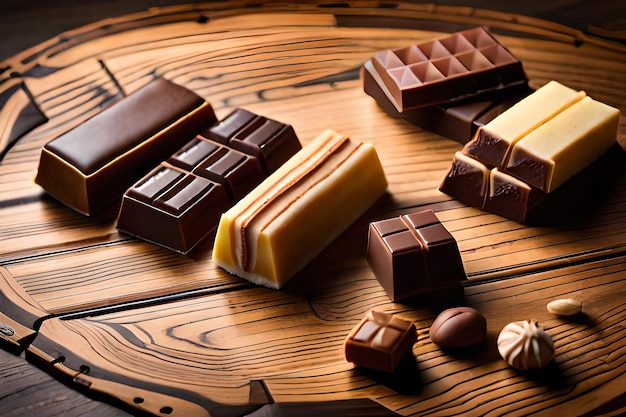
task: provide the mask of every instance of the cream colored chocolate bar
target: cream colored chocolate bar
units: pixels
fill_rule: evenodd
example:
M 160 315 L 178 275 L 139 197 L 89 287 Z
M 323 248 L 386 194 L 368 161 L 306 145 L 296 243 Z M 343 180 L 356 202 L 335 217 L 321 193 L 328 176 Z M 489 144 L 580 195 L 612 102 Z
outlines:
M 585 98 L 567 108 L 547 122 L 520 139 L 512 149 L 505 171 L 546 192 L 551 192 L 607 151 L 616 141 L 620 110 L 585 96 Z
M 550 81 L 530 95 L 523 99 L 478 130 L 473 140 L 466 144 L 464 151 L 489 166 L 505 166 L 510 150 L 518 140 L 562 111 L 586 96 L 585 92 L 572 89 L 555 81 Z
M 233 207 L 223 214 L 218 225 L 213 251 L 213 261 L 227 271 L 257 284 L 277 289 L 315 257 L 342 232 L 368 209 L 386 190 L 387 182 L 383 169 L 373 145 L 356 141 L 331 130 L 326 130 L 289 160 Z

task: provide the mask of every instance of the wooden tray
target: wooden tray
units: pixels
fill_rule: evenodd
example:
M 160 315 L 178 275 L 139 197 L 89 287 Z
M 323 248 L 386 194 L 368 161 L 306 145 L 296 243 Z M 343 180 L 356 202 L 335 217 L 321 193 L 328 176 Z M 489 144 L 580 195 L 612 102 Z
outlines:
M 65 34 L 10 60 L 11 74 L 0 86 L 3 160 L 0 164 L 0 265 L 3 306 L 0 321 L 18 330 L 4 340 L 16 350 L 26 349 L 28 358 L 90 394 L 100 393 L 124 406 L 157 414 L 247 413 L 263 404 L 311 401 L 338 407 L 347 399 L 368 399 L 364 409 L 376 410 L 375 403 L 401 414 L 491 412 L 508 403 L 513 413 L 532 406 L 535 412 L 574 408 L 587 412 L 620 396 L 625 366 L 620 323 L 625 317 L 624 253 L 626 248 L 625 175 L 614 176 L 602 201 L 570 227 L 527 227 L 458 203 L 436 190 L 460 144 L 387 116 L 363 90 L 358 74 L 361 64 L 379 50 L 409 45 L 473 26 L 486 25 L 522 61 L 533 88 L 555 79 L 625 111 L 626 67 L 623 45 L 540 20 L 465 8 L 398 3 L 396 8 L 364 4 L 319 7 L 316 2 L 244 8 L 236 1 L 159 9 L 102 22 Z M 216 268 L 211 261 L 211 238 L 185 257 L 116 232 L 112 214 L 101 219 L 84 218 L 51 199 L 32 183 L 42 145 L 150 81 L 159 75 L 190 88 L 210 101 L 221 118 L 237 106 L 292 124 L 304 145 L 327 127 L 376 145 L 390 182 L 389 193 L 280 292 L 257 288 Z M 458 242 L 470 282 L 465 289 L 465 303 L 479 308 L 489 319 L 489 340 L 483 350 L 460 355 L 442 352 L 428 340 L 428 328 L 436 313 L 451 301 L 391 304 L 364 261 L 367 222 L 426 207 L 433 209 Z M 416 321 L 420 330 L 416 369 L 397 381 L 357 369 L 343 360 L 341 344 L 349 329 L 372 307 L 398 312 Z M 522 375 L 508 368 L 495 352 L 494 339 L 506 321 L 537 317 L 555 339 L 559 348 L 555 368 L 542 375 Z M 555 319 L 544 311 L 547 300 L 571 294 L 585 300 L 586 321 L 574 322 Z M 626 123 L 622 116 L 618 141 L 626 142 Z

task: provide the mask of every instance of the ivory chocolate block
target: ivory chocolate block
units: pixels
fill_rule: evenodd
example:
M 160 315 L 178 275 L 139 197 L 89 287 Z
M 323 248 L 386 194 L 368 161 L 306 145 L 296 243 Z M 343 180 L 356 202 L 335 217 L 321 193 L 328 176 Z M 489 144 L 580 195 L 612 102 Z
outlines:
M 526 79 L 521 63 L 484 28 L 475 28 L 443 38 L 399 49 L 381 51 L 372 57 L 373 67 L 379 75 L 390 94 L 389 98 L 398 112 L 403 112 L 410 109 L 455 101 L 525 83 Z
M 412 352 L 412 347 L 417 340 L 417 332 L 414 324 L 388 313 L 372 310 L 353 329 L 347 337 L 344 343 L 344 352 L 346 360 L 360 366 L 392 373 L 404 357 Z
M 430 209 L 393 218 L 370 223 L 368 237 L 367 260 L 377 279 L 393 302 L 420 294 L 457 285 L 466 279 L 461 258 L 456 241 Z
M 202 130 L 216 122 L 216 117 L 210 104 L 194 93 L 165 79 L 159 78 L 75 128 L 46 144 L 42 150 L 35 182 L 61 202 L 81 213 L 90 215 L 119 200 L 126 189 Z
M 387 182 L 382 166 L 373 145 L 356 141 L 330 130 L 326 130 L 289 160 L 221 217 L 213 249 L 213 259 L 216 264 L 229 272 L 258 284 L 277 289 L 301 269 L 369 208 L 386 190 Z
M 551 192 L 603 154 L 616 142 L 620 111 L 603 103 L 596 101 L 589 97 L 585 97 L 560 113 L 519 140 L 512 149 L 505 171 L 546 192 Z
M 585 93 L 565 86 L 555 81 L 550 81 L 489 122 L 478 130 L 474 139 L 465 146 L 464 151 L 487 166 L 492 167 L 505 167 L 511 149 L 520 139 L 568 107 L 585 97 Z
M 133 186 L 124 194 L 117 224 L 119 230 L 178 252 L 187 253 L 216 227 L 222 214 L 252 190 L 268 176 L 265 167 L 257 157 L 234 149 L 205 137 L 197 136 L 179 149 L 157 168 Z M 293 143 L 300 143 L 292 128 L 291 136 L 282 138 L 288 150 L 279 148 L 265 149 L 265 157 L 276 162 L 275 153 L 284 158 L 294 147 Z M 237 119 L 231 126 L 247 130 L 263 142 L 263 138 L 275 135 L 272 131 L 251 129 L 249 123 L 258 116 L 246 111 L 251 117 L 247 119 Z

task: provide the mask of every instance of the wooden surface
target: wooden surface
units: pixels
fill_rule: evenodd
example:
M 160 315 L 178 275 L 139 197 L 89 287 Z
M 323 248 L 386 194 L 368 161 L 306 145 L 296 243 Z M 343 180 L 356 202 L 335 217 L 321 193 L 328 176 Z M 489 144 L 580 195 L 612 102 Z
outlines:
M 392 8 L 367 2 L 321 7 L 314 2 L 246 7 L 244 2 L 224 2 L 157 9 L 84 26 L 5 60 L 0 87 L 0 145 L 3 157 L 0 166 L 0 322 L 11 325 L 16 334 L 4 336 L 4 345 L 75 390 L 133 413 L 141 411 L 159 415 L 238 415 L 260 408 L 266 412 L 313 401 L 319 409 L 376 410 L 377 403 L 401 415 L 572 413 L 580 415 L 615 414 L 626 411 L 624 327 L 626 315 L 626 177 L 622 169 L 607 185 L 607 193 L 573 223 L 535 227 L 524 226 L 460 204 L 436 190 L 460 144 L 386 116 L 362 90 L 358 67 L 379 50 L 404 46 L 477 25 L 487 25 L 523 63 L 533 88 L 553 79 L 586 92 L 593 97 L 626 111 L 626 49 L 615 32 L 610 38 L 538 18 L 473 8 L 399 2 Z M 262 289 L 226 274 L 211 263 L 211 238 L 189 256 L 178 255 L 116 232 L 111 216 L 98 219 L 83 218 L 49 198 L 32 181 L 42 145 L 155 78 L 160 75 L 190 88 L 210 101 L 221 118 L 237 106 L 293 125 L 304 145 L 327 127 L 375 144 L 390 182 L 389 193 L 281 291 Z M 433 209 L 458 241 L 468 278 L 463 303 L 477 308 L 489 319 L 486 345 L 467 352 L 443 352 L 430 342 L 427 331 L 437 312 L 458 299 L 425 297 L 408 303 L 390 303 L 364 260 L 367 222 L 426 207 Z M 345 335 L 373 307 L 397 313 L 416 322 L 420 336 L 413 350 L 416 361 L 394 378 L 357 369 L 343 359 L 341 347 Z M 554 339 L 558 350 L 554 365 L 540 373 L 526 374 L 513 371 L 499 357 L 494 343 L 498 332 L 508 321 L 536 318 Z M 18 415 L 33 409 L 79 414 L 89 409 L 118 416 L 118 409 L 69 394 L 71 401 L 20 402 L 22 358 L 5 356 L 9 365 L 2 375 L 1 414 Z M 569 295 L 584 301 L 584 315 L 572 320 L 558 319 L 545 311 L 546 302 Z M 626 144 L 626 120 L 620 118 L 619 143 Z

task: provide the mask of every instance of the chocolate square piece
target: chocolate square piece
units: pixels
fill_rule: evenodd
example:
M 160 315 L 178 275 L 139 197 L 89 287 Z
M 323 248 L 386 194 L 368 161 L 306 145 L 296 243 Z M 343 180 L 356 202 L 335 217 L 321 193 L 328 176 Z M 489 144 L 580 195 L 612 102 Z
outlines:
M 457 285 L 466 278 L 461 258 L 456 241 L 440 222 L 431 210 L 423 211 L 371 223 L 369 228 L 367 260 L 376 277 L 393 302 L 420 294 Z
M 416 329 L 413 323 L 399 318 L 391 314 L 372 310 L 349 334 L 344 343 L 344 352 L 347 360 L 357 365 L 388 372 L 393 372 L 403 358 L 410 353 L 413 345 L 417 339 Z

